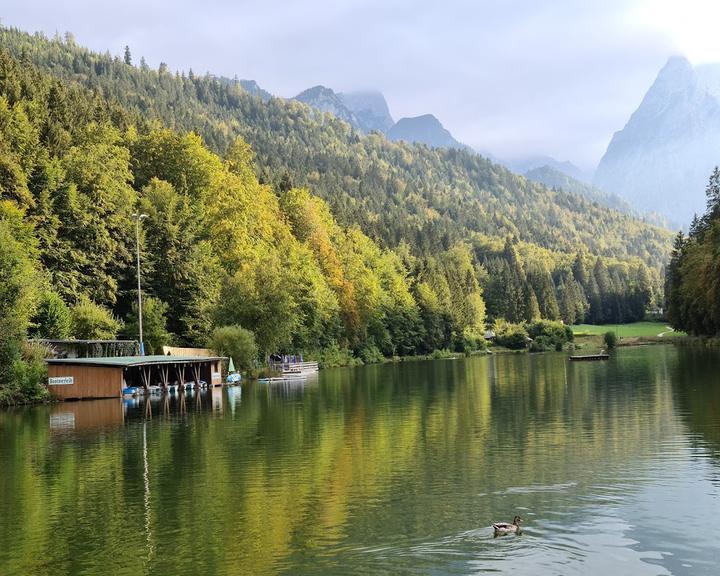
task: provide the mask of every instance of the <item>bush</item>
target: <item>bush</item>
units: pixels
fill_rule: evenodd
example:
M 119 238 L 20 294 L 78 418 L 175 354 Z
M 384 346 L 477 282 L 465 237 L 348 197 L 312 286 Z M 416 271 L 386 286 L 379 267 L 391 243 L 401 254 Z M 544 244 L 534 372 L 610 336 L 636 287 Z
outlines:
M 444 349 L 438 349 L 434 350 L 430 356 L 430 358 L 435 359 L 446 359 L 455 357 L 455 353 L 446 348 Z
M 527 325 L 528 334 L 534 341 L 539 343 L 534 346 L 531 345 L 531 351 L 553 350 L 562 351 L 564 344 L 574 341 L 574 336 L 571 328 L 559 321 L 541 320 L 537 320 Z
M 34 328 L 33 332 L 36 337 L 50 339 L 66 339 L 70 337 L 71 331 L 71 313 L 70 309 L 61 297 L 56 292 L 48 290 L 41 297 L 38 309 L 33 320 Z
M 49 394 L 46 386 L 47 370 L 45 359 L 48 355 L 48 351 L 45 346 L 38 344 L 25 344 L 22 350 L 22 357 L 14 361 L 10 367 L 10 380 L 5 386 L 0 386 L 0 405 L 8 405 L 29 403 L 45 401 L 49 399 Z
M 82 297 L 78 302 L 71 310 L 71 319 L 72 333 L 75 338 L 80 339 L 95 340 L 107 340 L 116 338 L 117 334 L 122 327 L 122 322 L 114 317 L 110 311 L 86 297 Z
M 554 349 L 555 345 L 551 337 L 544 335 L 538 336 L 530 343 L 529 348 L 530 352 L 542 352 Z
M 216 353 L 223 356 L 227 356 L 233 359 L 236 370 L 246 373 L 254 368 L 257 362 L 258 350 L 253 332 L 238 325 L 231 325 L 217 328 L 213 331 L 209 343 L 209 347 L 213 349 Z
M 385 359 L 385 358 L 381 351 L 373 344 L 369 344 L 362 349 L 360 353 L 360 357 L 363 363 L 365 364 L 382 363 Z
M 363 363 L 362 359 L 354 357 L 351 351 L 345 348 L 340 348 L 336 342 L 334 342 L 319 352 L 314 354 L 308 354 L 307 357 L 316 357 L 321 368 L 342 367 L 362 365 Z
M 617 337 L 614 331 L 609 331 L 604 334 L 603 338 L 607 351 L 614 349 L 616 346 L 617 341 Z
M 500 320 L 495 322 L 494 331 L 496 336 L 495 339 L 496 343 L 509 349 L 516 350 L 525 349 L 528 345 L 528 333 L 523 324 L 513 324 Z
M 486 349 L 487 345 L 487 341 L 485 340 L 484 335 L 476 330 L 466 328 L 463 332 L 463 336 L 461 346 L 457 347 L 459 351 L 467 354 Z

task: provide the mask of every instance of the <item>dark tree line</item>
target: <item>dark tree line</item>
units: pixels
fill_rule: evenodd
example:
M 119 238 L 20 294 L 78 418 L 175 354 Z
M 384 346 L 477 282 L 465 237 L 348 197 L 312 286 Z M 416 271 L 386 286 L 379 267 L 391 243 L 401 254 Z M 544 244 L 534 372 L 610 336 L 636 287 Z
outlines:
M 674 328 L 696 335 L 715 336 L 720 335 L 720 170 L 716 167 L 710 177 L 706 191 L 707 207 L 705 214 L 694 218 L 686 238 L 681 231 L 676 236 L 665 277 L 665 298 L 668 319 Z

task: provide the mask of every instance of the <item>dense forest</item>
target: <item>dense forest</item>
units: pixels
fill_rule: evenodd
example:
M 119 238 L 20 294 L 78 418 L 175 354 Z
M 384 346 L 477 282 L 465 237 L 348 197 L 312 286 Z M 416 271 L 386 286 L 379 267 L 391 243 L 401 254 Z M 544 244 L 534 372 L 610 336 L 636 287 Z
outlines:
M 665 295 L 668 319 L 673 327 L 695 335 L 708 336 L 720 336 L 720 170 L 716 167 L 711 176 L 706 190 L 707 200 L 707 209 L 704 215 L 694 218 L 686 238 L 681 232 L 676 237 L 666 275 Z
M 75 45 L 71 37 L 52 40 L 0 28 L 0 275 L 0 382 L 13 383 L 15 395 L 38 379 L 38 351 L 24 343 L 28 336 L 52 338 L 136 338 L 135 213 L 148 214 L 140 225 L 146 344 L 151 352 L 166 343 L 207 346 L 218 328 L 232 326 L 248 329 L 260 355 L 278 351 L 301 351 L 317 357 L 377 359 L 449 349 L 465 352 L 483 346 L 483 333 L 489 322 L 549 320 L 611 322 L 639 319 L 659 295 L 659 266 L 669 243 L 667 232 L 576 196 L 534 184 L 472 153 L 389 142 L 377 134 L 362 136 L 334 117 L 316 113 L 303 104 L 249 94 L 237 83 L 134 66 L 128 50 L 124 59 L 94 54 Z
M 471 241 L 473 237 L 505 238 L 509 236 L 555 251 L 574 254 L 580 246 L 592 254 L 624 259 L 636 256 L 659 271 L 670 251 L 671 234 L 614 209 L 610 210 L 575 193 L 550 189 L 511 172 L 472 152 L 390 142 L 380 134 L 361 135 L 341 120 L 296 101 L 264 97 L 244 90 L 240 82 L 196 73 L 172 73 L 165 64 L 151 70 L 141 58 L 137 66 L 128 48 L 123 58 L 94 53 L 76 44 L 71 34 L 52 39 L 0 27 L 0 46 L 22 63 L 32 65 L 59 79 L 81 83 L 98 95 L 120 103 L 128 111 L 182 133 L 192 131 L 200 135 L 209 148 L 222 156 L 238 135 L 242 137 L 256 153 L 256 169 L 261 183 L 271 183 L 276 189 L 290 184 L 308 188 L 329 203 L 332 212 L 342 225 L 357 224 L 370 237 L 392 248 L 405 241 L 421 256 L 449 248 L 457 241 Z

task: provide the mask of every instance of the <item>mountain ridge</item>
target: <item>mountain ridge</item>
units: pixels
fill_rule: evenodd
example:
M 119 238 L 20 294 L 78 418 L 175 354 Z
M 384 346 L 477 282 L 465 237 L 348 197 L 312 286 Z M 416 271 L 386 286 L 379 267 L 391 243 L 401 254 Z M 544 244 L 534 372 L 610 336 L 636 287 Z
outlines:
M 650 207 L 673 220 L 680 220 L 687 226 L 695 213 L 702 213 L 704 206 L 704 190 L 708 177 L 720 158 L 720 67 L 712 66 L 696 69 L 685 57 L 675 56 L 668 60 L 623 128 L 614 134 L 597 168 L 593 183 L 601 189 L 620 195 L 638 210 Z

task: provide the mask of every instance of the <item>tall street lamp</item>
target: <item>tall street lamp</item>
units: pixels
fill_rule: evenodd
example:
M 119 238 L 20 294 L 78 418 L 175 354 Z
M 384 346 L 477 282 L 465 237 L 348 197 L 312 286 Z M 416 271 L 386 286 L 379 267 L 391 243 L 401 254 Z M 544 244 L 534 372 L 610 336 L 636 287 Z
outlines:
M 133 213 L 132 216 L 136 221 L 136 252 L 137 274 L 138 307 L 140 354 L 144 357 L 143 327 L 142 318 L 142 304 L 141 285 L 140 262 L 140 248 L 139 237 L 140 221 L 147 217 L 147 214 Z

